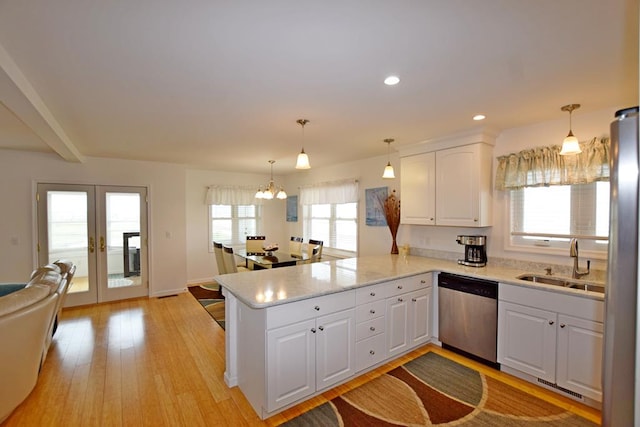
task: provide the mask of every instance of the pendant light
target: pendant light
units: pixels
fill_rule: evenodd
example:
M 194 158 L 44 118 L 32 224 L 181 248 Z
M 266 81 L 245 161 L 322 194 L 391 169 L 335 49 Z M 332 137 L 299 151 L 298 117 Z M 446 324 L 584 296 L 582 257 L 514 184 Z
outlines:
M 302 142 L 303 142 L 301 151 L 298 155 L 296 164 L 295 169 L 310 169 L 310 164 L 308 155 L 304 152 L 304 126 L 310 121 L 305 119 L 300 119 L 295 122 L 301 125 L 302 129 Z
M 581 153 L 581 148 L 580 148 L 578 139 L 573 135 L 572 130 L 572 124 L 571 120 L 572 116 L 572 111 L 579 108 L 581 104 L 569 104 L 561 107 L 561 111 L 568 111 L 570 119 L 570 127 L 568 135 L 565 138 L 562 145 L 562 148 L 559 154 L 562 155 L 573 155 Z
M 387 179 L 394 179 L 395 177 L 394 170 L 390 162 L 390 144 L 395 141 L 393 140 L 395 139 L 388 138 L 383 140 L 385 141 L 384 142 L 388 144 L 388 163 L 384 170 L 382 177 L 382 178 Z
M 273 177 L 273 165 L 275 162 L 275 160 L 269 160 L 271 167 L 270 181 L 263 192 L 260 186 L 254 197 L 260 199 L 272 200 L 275 196 L 278 199 L 286 199 L 287 195 L 282 186 L 280 186 L 279 190 L 276 190 Z

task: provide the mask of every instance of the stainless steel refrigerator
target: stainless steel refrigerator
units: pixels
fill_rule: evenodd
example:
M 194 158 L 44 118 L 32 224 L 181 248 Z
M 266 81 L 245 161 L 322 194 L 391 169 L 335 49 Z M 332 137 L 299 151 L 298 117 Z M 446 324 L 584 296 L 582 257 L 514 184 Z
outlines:
M 640 373 L 640 360 L 637 348 L 639 327 L 638 279 L 639 185 L 639 163 L 638 106 L 616 112 L 615 119 L 611 124 L 610 227 L 608 257 L 607 290 L 605 296 L 605 323 L 603 377 L 603 396 L 602 425 L 609 427 L 640 426 L 640 382 L 637 377 Z

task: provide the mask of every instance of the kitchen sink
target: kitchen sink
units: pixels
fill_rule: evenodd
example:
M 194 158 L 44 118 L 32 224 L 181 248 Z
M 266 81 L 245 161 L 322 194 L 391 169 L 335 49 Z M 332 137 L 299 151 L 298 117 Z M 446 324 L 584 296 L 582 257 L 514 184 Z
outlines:
M 518 279 L 538 283 L 546 284 L 550 285 L 582 290 L 601 293 L 605 293 L 604 286 L 576 281 L 567 278 L 555 277 L 546 275 L 524 274 L 516 277 Z

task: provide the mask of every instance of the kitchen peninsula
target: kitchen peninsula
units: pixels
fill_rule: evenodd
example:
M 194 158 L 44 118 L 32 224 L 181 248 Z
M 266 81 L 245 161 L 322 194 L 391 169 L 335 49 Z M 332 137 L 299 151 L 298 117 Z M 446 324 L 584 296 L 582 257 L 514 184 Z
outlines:
M 284 268 L 216 276 L 226 300 L 226 361 L 225 382 L 230 386 L 239 386 L 256 412 L 263 419 L 370 370 L 428 342 L 438 343 L 437 273 L 444 272 L 500 282 L 501 290 L 514 306 L 514 298 L 531 298 L 530 291 L 553 296 L 542 300 L 558 300 L 565 306 L 577 306 L 569 314 L 602 322 L 602 294 L 525 282 L 516 278 L 522 271 L 489 265 L 482 268 L 466 267 L 450 261 L 415 256 L 383 255 L 329 261 Z

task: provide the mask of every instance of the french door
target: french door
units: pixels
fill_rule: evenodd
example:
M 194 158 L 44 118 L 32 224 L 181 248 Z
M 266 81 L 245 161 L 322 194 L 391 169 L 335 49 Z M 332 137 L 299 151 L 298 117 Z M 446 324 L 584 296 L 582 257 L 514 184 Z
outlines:
M 147 206 L 146 187 L 103 186 L 41 183 L 37 185 L 38 266 L 60 259 L 69 259 L 75 263 L 77 269 L 65 301 L 66 307 L 118 300 L 148 295 L 147 228 Z

